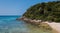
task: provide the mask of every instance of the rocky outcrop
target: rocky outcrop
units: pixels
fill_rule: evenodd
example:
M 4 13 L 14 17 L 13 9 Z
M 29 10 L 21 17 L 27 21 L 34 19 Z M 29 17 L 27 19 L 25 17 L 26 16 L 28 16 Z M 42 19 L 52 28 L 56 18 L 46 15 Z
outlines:
M 27 23 L 33 24 L 34 25 L 38 25 L 36 26 L 40 25 L 41 22 L 42 24 L 42 20 L 35 20 L 34 18 L 34 20 L 24 17 L 20 18 L 17 18 L 17 20 L 22 20 L 26 22 Z

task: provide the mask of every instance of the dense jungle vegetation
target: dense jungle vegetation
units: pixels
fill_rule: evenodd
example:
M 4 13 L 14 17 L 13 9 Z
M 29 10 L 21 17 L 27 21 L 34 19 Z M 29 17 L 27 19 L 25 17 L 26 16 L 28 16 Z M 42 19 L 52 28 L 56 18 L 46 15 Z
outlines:
M 34 5 L 27 9 L 27 11 L 22 15 L 24 16 L 31 19 L 41 20 L 45 21 L 49 21 L 60 22 L 60 1 L 54 1 L 52 2 L 47 2 L 39 3 L 35 5 Z

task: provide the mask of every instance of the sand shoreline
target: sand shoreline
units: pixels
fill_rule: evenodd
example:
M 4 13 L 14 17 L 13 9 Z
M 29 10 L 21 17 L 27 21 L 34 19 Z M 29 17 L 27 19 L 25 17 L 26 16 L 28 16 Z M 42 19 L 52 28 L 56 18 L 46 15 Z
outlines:
M 55 22 L 51 23 L 46 23 L 57 32 L 60 33 L 60 23 L 56 23 Z
M 33 20 L 26 18 L 20 18 L 17 20 L 22 20 L 28 22 L 26 23 L 30 23 L 33 24 L 38 25 L 43 22 L 43 23 L 47 23 L 53 30 L 54 33 L 60 33 L 60 23 L 57 23 L 53 22 L 49 23 L 48 21 L 37 20 Z

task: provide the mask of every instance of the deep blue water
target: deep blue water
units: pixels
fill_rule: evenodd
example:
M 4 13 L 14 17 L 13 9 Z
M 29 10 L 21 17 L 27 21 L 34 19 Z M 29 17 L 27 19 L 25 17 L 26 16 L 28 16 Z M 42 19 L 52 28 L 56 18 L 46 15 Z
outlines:
M 0 16 L 0 33 L 52 33 L 48 31 L 46 31 L 46 32 L 40 29 L 41 28 L 35 28 L 37 27 L 30 25 L 32 24 L 28 24 L 23 21 L 19 21 L 15 19 L 18 18 L 20 18 L 22 16 Z

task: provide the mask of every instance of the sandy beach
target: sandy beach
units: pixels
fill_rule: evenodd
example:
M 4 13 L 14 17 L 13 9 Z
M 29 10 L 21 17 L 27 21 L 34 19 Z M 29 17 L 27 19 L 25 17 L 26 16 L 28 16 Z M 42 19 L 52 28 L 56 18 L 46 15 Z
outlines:
M 60 23 L 56 23 L 54 22 L 50 23 L 46 22 L 48 25 L 59 33 L 60 33 Z

